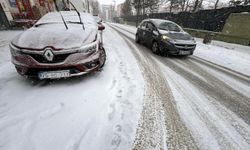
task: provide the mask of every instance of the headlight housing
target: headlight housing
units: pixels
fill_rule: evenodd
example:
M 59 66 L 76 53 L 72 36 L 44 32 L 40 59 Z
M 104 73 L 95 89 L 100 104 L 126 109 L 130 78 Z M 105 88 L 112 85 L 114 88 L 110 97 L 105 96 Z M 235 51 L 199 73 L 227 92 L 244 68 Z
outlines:
M 169 37 L 165 35 L 164 36 L 163 34 L 162 39 L 165 40 L 169 39 Z
M 161 37 L 163 41 L 176 42 L 174 41 L 176 40 L 172 39 L 166 35 L 162 35 L 162 37 Z
M 96 42 L 88 45 L 86 45 L 81 47 L 78 51 L 80 53 L 92 53 L 96 52 L 97 48 L 97 43 Z
M 195 43 L 196 43 L 196 41 L 194 37 L 193 36 L 191 40 Z
M 13 55 L 11 56 L 17 56 L 22 54 L 21 50 L 15 46 L 11 43 L 9 46 L 11 54 Z

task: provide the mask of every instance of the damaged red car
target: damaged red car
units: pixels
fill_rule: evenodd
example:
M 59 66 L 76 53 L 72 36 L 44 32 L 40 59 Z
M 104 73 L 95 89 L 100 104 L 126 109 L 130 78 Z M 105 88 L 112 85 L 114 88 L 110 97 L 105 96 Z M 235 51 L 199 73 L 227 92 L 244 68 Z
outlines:
M 10 49 L 12 57 L 12 62 L 15 66 L 18 73 L 24 76 L 33 77 L 37 77 L 40 79 L 47 79 L 64 78 L 81 75 L 98 70 L 104 66 L 106 58 L 106 54 L 103 46 L 101 34 L 100 34 L 105 27 L 101 24 L 98 25 L 92 15 L 85 13 L 81 13 L 73 11 L 63 11 L 61 12 L 52 12 L 47 14 L 43 17 L 32 27 L 16 37 L 10 44 Z

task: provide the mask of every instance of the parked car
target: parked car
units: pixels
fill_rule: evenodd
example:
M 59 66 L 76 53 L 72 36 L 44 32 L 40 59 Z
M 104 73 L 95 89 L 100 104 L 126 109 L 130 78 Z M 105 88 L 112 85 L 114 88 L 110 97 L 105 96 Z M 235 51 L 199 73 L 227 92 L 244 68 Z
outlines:
M 137 43 L 141 42 L 145 43 L 152 48 L 152 52 L 157 54 L 162 53 L 176 55 L 192 55 L 196 47 L 196 42 L 193 37 L 184 31 L 180 26 L 173 22 L 167 20 L 155 19 L 146 19 L 141 22 L 137 29 L 136 37 L 135 39 Z
M 92 15 L 85 13 L 78 13 L 74 11 L 65 11 L 61 12 L 52 12 L 47 14 L 38 21 L 35 25 L 18 36 L 10 43 L 10 49 L 12 57 L 12 62 L 15 66 L 18 73 L 25 76 L 38 77 L 41 79 L 48 79 L 63 78 L 82 75 L 91 72 L 98 70 L 104 66 L 106 58 L 106 54 L 102 44 L 100 31 L 106 28 L 102 25 L 98 25 Z

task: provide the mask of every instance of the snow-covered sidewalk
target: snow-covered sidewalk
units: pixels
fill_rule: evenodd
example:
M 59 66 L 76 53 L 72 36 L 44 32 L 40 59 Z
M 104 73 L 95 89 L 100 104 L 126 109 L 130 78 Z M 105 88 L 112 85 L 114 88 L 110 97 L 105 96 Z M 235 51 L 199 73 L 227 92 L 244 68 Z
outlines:
M 118 149 L 131 149 L 135 136 L 138 122 L 142 108 L 144 89 L 144 81 L 136 61 L 126 43 L 115 33 L 108 29 L 104 31 L 104 44 L 107 54 L 107 61 L 102 71 L 81 77 L 55 81 L 45 81 L 33 82 L 18 75 L 10 60 L 10 54 L 8 46 L 10 40 L 23 31 L 1 31 L 0 34 L 0 98 L 0 149 L 9 150 L 19 149 L 20 150 L 61 150 L 92 149 L 101 150 Z
M 211 44 L 204 44 L 202 43 L 202 39 L 198 38 L 196 38 L 197 43 L 197 47 L 195 51 L 194 56 L 204 59 L 211 62 L 230 69 L 243 74 L 250 76 L 250 48 L 249 46 L 245 46 L 218 41 L 214 41 L 213 40 Z M 136 27 L 128 25 L 118 24 L 112 23 L 112 25 L 114 25 L 135 34 L 136 32 Z

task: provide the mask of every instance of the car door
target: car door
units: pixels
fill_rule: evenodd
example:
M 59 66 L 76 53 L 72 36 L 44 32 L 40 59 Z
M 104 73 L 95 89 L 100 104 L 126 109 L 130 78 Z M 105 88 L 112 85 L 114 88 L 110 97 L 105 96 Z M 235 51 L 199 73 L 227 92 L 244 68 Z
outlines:
M 148 43 L 146 44 L 150 46 L 152 43 L 154 37 L 154 33 L 153 32 L 155 27 L 154 26 L 151 22 L 147 22 L 146 26 L 145 35 L 145 42 Z
M 145 40 L 145 34 L 146 26 L 146 22 L 144 22 L 139 26 L 138 31 L 138 35 L 141 41 L 144 42 Z

